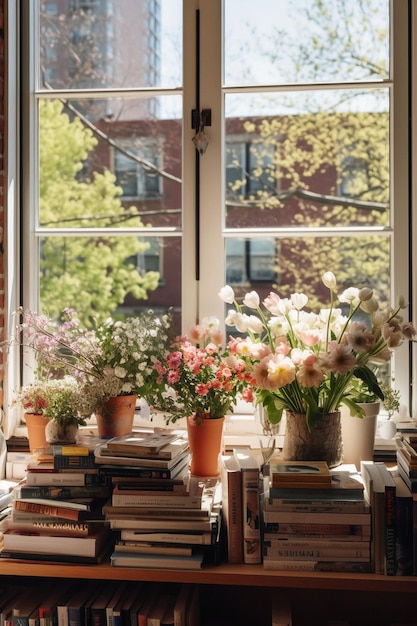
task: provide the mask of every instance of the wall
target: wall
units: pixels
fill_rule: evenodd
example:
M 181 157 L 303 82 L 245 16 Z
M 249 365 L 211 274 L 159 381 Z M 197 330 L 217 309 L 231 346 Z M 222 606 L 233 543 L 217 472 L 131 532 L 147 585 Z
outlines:
M 3 236 L 4 232 L 3 228 L 4 224 L 4 207 L 5 163 L 4 141 L 5 131 L 5 60 L 4 56 L 5 44 L 4 22 L 5 0 L 0 0 L 0 342 L 3 338 L 5 294 L 4 289 L 4 261 Z M 3 393 L 2 388 L 4 372 L 3 361 L 3 356 L 0 352 L 0 407 L 3 403 Z

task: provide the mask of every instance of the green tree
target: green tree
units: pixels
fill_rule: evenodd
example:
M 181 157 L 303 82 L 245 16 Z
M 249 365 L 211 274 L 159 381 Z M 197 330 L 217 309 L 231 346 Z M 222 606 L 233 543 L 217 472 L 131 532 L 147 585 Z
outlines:
M 146 299 L 147 292 L 157 287 L 159 274 L 155 272 L 140 273 L 132 259 L 145 250 L 147 245 L 134 236 L 109 236 L 104 232 L 97 236 L 66 236 L 58 234 L 41 238 L 40 265 L 41 278 L 40 285 L 41 307 L 51 316 L 57 315 L 64 308 L 73 304 L 83 322 L 89 325 L 93 319 L 100 321 L 111 315 L 130 293 L 136 299 Z M 84 165 L 97 142 L 91 131 L 83 126 L 78 118 L 71 119 L 64 109 L 63 103 L 57 100 L 42 100 L 40 104 L 40 161 L 39 218 L 40 226 L 47 228 L 118 227 L 125 226 L 127 221 L 130 227 L 144 227 L 135 207 L 126 210 L 120 200 L 121 190 L 115 184 L 115 177 L 108 171 L 101 173 L 94 172 L 91 178 L 85 173 Z
M 251 207 L 256 211 L 273 211 L 278 225 L 303 228 L 374 227 L 388 227 L 390 204 L 389 153 L 389 119 L 387 90 L 362 87 L 360 81 L 378 81 L 388 78 L 388 45 L 389 37 L 387 4 L 374 0 L 313 0 L 309 2 L 288 2 L 294 13 L 291 22 L 298 27 L 290 30 L 276 29 L 269 39 L 257 36 L 256 40 L 263 49 L 265 61 L 275 68 L 282 83 L 318 85 L 327 82 L 357 81 L 357 87 L 348 89 L 287 90 L 280 95 L 277 115 L 247 119 L 244 127 L 250 141 L 252 162 L 258 166 L 246 173 L 246 180 L 236 180 L 229 188 L 229 199 Z M 276 269 L 279 279 L 278 292 L 304 291 L 307 284 L 317 296 L 315 304 L 320 301 L 321 273 L 332 268 L 342 285 L 373 286 L 382 298 L 389 293 L 389 239 L 383 236 L 314 237 L 313 232 L 311 237 L 291 237 L 278 241 Z M 252 195 L 245 194 L 247 175 L 256 178 L 255 191 Z M 265 166 L 266 154 L 273 155 L 273 159 Z

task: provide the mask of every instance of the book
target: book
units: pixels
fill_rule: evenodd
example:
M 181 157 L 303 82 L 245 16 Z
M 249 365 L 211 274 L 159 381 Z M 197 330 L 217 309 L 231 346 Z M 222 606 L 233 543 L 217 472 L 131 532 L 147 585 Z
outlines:
M 188 556 L 160 555 L 154 554 L 148 554 L 144 555 L 135 553 L 119 553 L 115 551 L 111 554 L 110 561 L 112 566 L 119 567 L 134 567 L 156 569 L 174 569 L 199 570 L 203 567 L 204 551 L 196 551 L 192 554 Z
M 59 470 L 92 469 L 96 469 L 95 456 L 91 453 L 88 455 L 82 455 L 78 456 L 74 455 L 53 455 L 53 465 L 54 469 Z
M 147 618 L 147 626 L 161 626 L 163 622 L 165 614 L 172 612 L 172 618 L 173 616 L 175 597 L 171 594 L 161 592 L 157 597 L 155 601 L 151 606 L 148 613 Z
M 56 603 L 55 609 L 54 611 L 56 615 L 56 626 L 69 626 L 69 622 L 68 601 L 72 595 L 79 587 L 80 583 L 76 580 L 71 580 L 67 586 L 63 589 Z
M 203 490 L 199 495 L 171 493 L 162 492 L 155 495 L 141 494 L 139 495 L 127 493 L 116 493 L 113 490 L 112 501 L 112 505 L 118 507 L 136 507 L 140 510 L 142 508 L 165 508 L 169 507 L 176 508 L 189 508 L 193 509 L 201 507 L 203 502 Z
M 243 531 L 242 502 L 242 476 L 240 466 L 235 456 L 220 456 L 220 468 L 222 491 L 222 513 L 226 531 L 227 557 L 228 562 L 235 564 L 243 563 Z
M 285 560 L 269 559 L 264 561 L 263 569 L 267 570 L 284 571 L 335 572 L 358 573 L 372 573 L 372 566 L 369 561 L 349 562 L 344 560 L 340 561 L 330 560 L 326 561 L 308 560 Z
M 137 626 L 147 626 L 147 619 L 152 606 L 157 600 L 161 587 L 158 582 L 150 587 L 144 601 L 139 609 L 137 616 Z
M 111 465 L 115 466 L 119 465 L 123 466 L 127 465 L 133 467 L 138 467 L 150 469 L 154 469 L 158 468 L 163 469 L 171 469 L 178 463 L 180 463 L 186 459 L 189 459 L 189 454 L 187 450 L 183 452 L 176 457 L 171 459 L 157 458 L 131 457 L 110 455 L 106 447 L 106 444 L 103 444 L 95 450 L 95 462 L 99 465 Z
M 417 493 L 417 477 L 410 476 L 413 470 L 404 469 L 402 463 L 398 462 L 397 467 L 398 473 L 404 481 L 409 488 L 412 493 Z
M 329 560 L 343 560 L 347 562 L 352 561 L 370 561 L 370 546 L 364 543 L 361 549 L 356 548 L 352 550 L 335 548 L 331 545 L 328 547 L 288 547 L 284 548 L 266 547 L 264 550 L 264 562 L 266 558 L 289 560 L 289 559 L 300 560 L 312 560 L 316 561 Z
M 60 521 L 56 519 L 52 519 L 47 516 L 42 516 L 48 521 L 43 521 L 25 522 L 13 521 L 11 517 L 6 519 L 3 532 L 8 529 L 13 530 L 19 530 L 29 534 L 33 532 L 50 536 L 65 536 L 82 537 L 90 535 L 94 532 L 101 526 L 94 523 L 79 523 L 66 520 Z
M 86 468 L 78 468 L 76 467 L 70 470 L 65 468 L 59 469 L 55 467 L 53 460 L 49 462 L 36 460 L 36 461 L 27 464 L 27 470 L 28 474 L 44 474 L 67 473 L 97 474 L 98 474 L 98 470 L 96 467 Z
M 176 602 L 174 608 L 174 626 L 186 626 L 186 619 L 188 608 L 189 602 L 190 604 L 193 588 L 193 583 L 182 583 L 177 596 Z
M 107 626 L 106 608 L 114 589 L 114 581 L 101 581 L 100 590 L 98 594 L 90 606 L 90 626 Z
M 190 455 L 186 454 L 176 464 L 169 468 L 152 468 L 139 465 L 133 465 L 124 463 L 110 464 L 103 463 L 98 465 L 98 473 L 103 479 L 112 481 L 127 480 L 133 479 L 136 480 L 152 480 L 156 479 L 163 480 L 172 480 L 176 478 L 183 478 L 189 474 L 189 467 Z
M 141 542 L 169 544 L 176 544 L 207 545 L 212 545 L 215 541 L 217 536 L 217 532 L 172 532 L 166 531 L 156 532 L 152 532 L 129 530 L 121 530 L 120 537 L 121 541 Z
M 395 574 L 398 576 L 405 576 L 413 574 L 413 495 L 401 477 L 394 476 L 396 488 L 395 493 L 396 502 L 395 509 L 395 553 L 396 563 Z
M 314 498 L 335 499 L 364 500 L 364 487 L 363 480 L 359 472 L 355 469 L 348 469 L 350 465 L 344 465 L 345 469 L 334 468 L 330 470 L 331 476 L 331 480 L 330 485 L 324 485 L 321 487 L 309 488 L 303 483 L 299 483 L 295 486 L 288 487 L 288 485 L 277 487 L 269 486 L 269 498 L 287 498 L 291 497 L 298 498 L 306 498 L 310 499 Z
M 276 589 L 271 596 L 271 626 L 292 626 L 292 617 L 291 600 L 288 594 L 283 590 Z
M 17 499 L 29 499 L 36 498 L 58 500 L 71 500 L 81 498 L 108 498 L 111 494 L 111 485 L 101 485 L 64 486 L 30 486 L 24 485 L 16 489 L 13 496 Z
M 69 471 L 65 472 L 54 469 L 40 472 L 32 471 L 28 471 L 26 475 L 26 486 L 72 486 L 99 485 L 103 484 L 103 479 L 96 470 L 89 470 Z
M 371 533 L 371 525 L 339 523 L 340 524 L 328 523 L 317 524 L 311 523 L 264 523 L 264 539 L 276 538 L 278 534 L 283 536 L 293 535 L 300 537 L 320 536 L 324 538 L 339 537 L 360 537 L 365 540 L 369 540 Z
M 112 438 L 107 443 L 107 448 L 111 450 L 120 451 L 127 453 L 131 453 L 135 456 L 142 456 L 143 453 L 156 453 L 160 452 L 164 453 L 166 446 L 180 439 L 184 440 L 187 434 L 185 430 L 163 429 L 158 428 L 147 430 L 144 429 L 131 432 L 124 435 Z
M 274 457 L 270 463 L 270 469 L 271 483 L 273 487 L 284 486 L 290 484 L 302 484 L 305 489 L 310 485 L 326 485 L 331 486 L 332 478 L 329 467 L 325 461 L 285 461 Z
M 62 501 L 35 499 L 20 499 L 14 501 L 14 507 L 16 511 L 44 514 L 48 516 L 80 522 L 91 520 L 103 519 L 103 515 L 101 509 L 102 503 L 102 499 L 94 499 L 89 503 L 81 503 L 66 501 Z
M 259 465 L 249 449 L 234 450 L 234 455 L 241 469 L 243 533 L 243 562 L 253 564 L 260 563 L 262 558 L 261 549 L 261 517 L 260 502 L 261 498 L 260 489 L 260 470 Z
M 76 444 L 74 445 L 66 445 L 52 444 L 51 447 L 52 456 L 87 456 L 91 455 L 92 450 L 89 446 Z
M 167 520 L 174 519 L 190 519 L 197 520 L 210 518 L 213 509 L 211 501 L 203 501 L 200 507 L 189 508 L 185 507 L 170 507 L 168 506 L 162 507 L 113 506 L 110 504 L 105 504 L 102 509 L 106 520 L 125 518 L 143 518 L 156 517 Z
M 166 520 L 150 518 L 148 519 L 115 519 L 109 520 L 110 529 L 117 530 L 129 529 L 133 530 L 161 531 L 165 532 L 178 531 L 198 531 L 202 532 L 207 531 L 213 532 L 218 530 L 219 520 L 217 516 L 213 516 L 207 520 L 206 519 L 196 520 L 170 520 L 168 525 Z
M 7 551 L 3 549 L 0 553 L 0 557 L 1 559 L 18 561 L 23 563 L 28 561 L 39 562 L 38 561 L 59 564 L 57 563 L 95 565 L 101 563 L 109 558 L 109 551 L 106 547 L 104 551 L 95 557 L 72 555 L 63 555 L 51 553 L 42 553 Z
M 100 588 L 100 583 L 96 581 L 85 580 L 77 589 L 72 592 L 67 602 L 68 620 L 69 626 L 86 626 L 86 614 L 87 606 L 95 599 L 99 592 Z
M 145 583 L 140 581 L 136 582 L 128 582 L 123 594 L 113 607 L 112 614 L 112 618 L 113 626 L 123 626 L 131 624 L 137 625 L 137 613 L 144 600 Z
M 108 529 L 104 525 L 101 529 L 92 534 L 82 537 L 56 536 L 52 536 L 33 533 L 28 534 L 17 531 L 7 530 L 3 534 L 3 546 L 5 551 L 25 554 L 27 552 L 66 555 L 96 557 L 102 551 L 104 547 L 110 545 L 112 537 Z
M 184 544 L 175 545 L 165 542 L 156 543 L 152 542 L 141 542 L 118 540 L 115 545 L 115 551 L 120 552 L 127 552 L 145 554 L 162 554 L 181 556 L 187 556 L 192 554 L 193 549 L 193 545 L 182 545 Z
M 383 462 L 361 461 L 361 469 L 371 506 L 372 514 L 372 561 L 375 573 L 390 575 L 395 575 L 395 480 Z
M 12 618 L 13 626 L 29 626 L 29 616 L 35 611 L 37 612 L 47 588 L 46 583 L 43 582 L 27 589 L 26 593 L 19 594 L 14 600 L 12 612 Z
M 312 537 L 306 538 L 298 538 L 291 536 L 287 538 L 269 539 L 264 541 L 264 548 L 297 549 L 316 549 L 321 550 L 323 549 L 346 550 L 350 551 L 357 550 L 361 551 L 370 549 L 369 541 L 367 542 L 337 538 L 329 539 L 325 539 Z
M 356 513 L 342 513 L 299 511 L 285 511 L 265 510 L 263 514 L 264 523 L 271 523 L 306 524 L 306 523 L 315 524 L 342 524 L 367 525 L 371 525 L 371 515 L 370 510 Z
M 105 610 L 106 612 L 106 626 L 113 626 L 113 618 L 115 617 L 114 612 L 117 604 L 120 608 L 120 604 L 121 599 L 125 596 L 128 585 L 128 581 L 120 581 L 117 585 L 112 591 L 112 595 L 108 599 Z M 121 608 L 120 610 L 120 618 L 121 616 Z

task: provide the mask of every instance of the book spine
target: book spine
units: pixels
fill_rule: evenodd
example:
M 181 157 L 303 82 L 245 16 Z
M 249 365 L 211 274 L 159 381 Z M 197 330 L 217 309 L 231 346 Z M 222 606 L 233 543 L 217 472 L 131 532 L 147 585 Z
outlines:
M 308 524 L 329 524 L 330 522 L 335 525 L 344 525 L 349 524 L 362 525 L 366 526 L 371 524 L 371 516 L 370 512 L 354 513 L 344 514 L 346 513 L 322 513 L 275 511 L 270 511 L 266 510 L 264 513 L 264 521 L 267 523 Z
M 369 562 L 324 561 L 304 560 L 295 561 L 293 560 L 286 560 L 264 559 L 264 564 L 263 566 L 265 570 L 292 571 L 311 571 L 334 572 L 370 573 L 372 569 Z
M 91 469 L 96 467 L 95 462 L 95 457 L 92 455 L 85 456 L 65 455 L 54 455 L 53 464 L 54 462 L 54 469 L 60 470 L 63 469 Z
M 55 517 L 77 521 L 80 519 L 82 511 L 74 510 L 69 508 L 31 502 L 21 501 L 17 500 L 15 503 L 15 509 L 23 512 L 34 513 Z
M 162 494 L 158 496 L 119 494 L 112 494 L 112 506 L 123 506 L 152 507 L 159 508 L 157 507 L 199 508 L 202 503 L 202 498 L 199 496 L 183 495 L 166 495 Z
M 313 502 L 309 503 L 301 502 L 279 502 L 268 500 L 265 506 L 265 511 L 278 512 L 309 513 L 325 513 L 329 514 L 336 513 L 341 513 L 345 514 L 350 513 L 361 513 L 368 512 L 369 509 L 364 502 L 338 502 L 334 503 L 330 502 L 324 503 L 317 503 Z
M 138 542 L 142 541 L 163 543 L 170 544 L 181 544 L 204 545 L 211 545 L 215 542 L 216 536 L 214 533 L 191 534 L 179 533 L 135 533 L 135 531 L 125 530 L 121 530 L 121 540 Z
M 86 486 L 65 487 L 33 486 L 24 486 L 15 492 L 16 498 L 45 498 L 65 500 L 69 500 L 78 498 L 103 497 L 109 496 L 110 492 L 109 487 L 103 486 Z
M 261 527 L 260 504 L 260 479 L 259 470 L 256 469 L 252 470 L 242 468 L 241 474 L 242 478 L 242 502 L 243 524 L 243 562 L 249 564 L 256 564 L 261 563 L 262 558 L 261 547 Z
M 286 560 L 293 559 L 308 559 L 317 560 L 342 559 L 348 561 L 362 560 L 366 561 L 370 561 L 370 547 L 365 545 L 362 549 L 340 549 L 331 547 L 327 548 L 284 548 L 264 547 L 264 556 L 276 559 L 282 559 Z
M 27 472 L 26 479 L 26 484 L 29 486 L 74 486 L 97 485 L 103 484 L 102 480 L 98 474 L 70 473 L 72 472 L 47 472 L 43 473 L 31 472 Z
M 223 515 L 225 520 L 227 540 L 227 554 L 228 562 L 234 564 L 238 564 L 243 562 L 243 532 L 242 503 L 242 475 L 240 470 L 236 471 L 226 471 L 223 476 L 224 486 L 223 490 L 224 494 Z
M 413 574 L 413 551 L 414 547 L 413 536 L 413 502 L 411 497 L 396 497 L 396 517 L 395 526 L 396 548 L 396 568 L 395 572 L 397 576 L 407 576 Z
M 385 571 L 386 575 L 395 575 L 396 566 L 395 539 L 395 491 L 396 493 L 395 485 L 388 485 L 385 490 Z
M 52 447 L 52 452 L 54 456 L 88 456 L 92 454 L 90 449 L 86 446 L 73 446 L 69 445 L 63 446 L 54 444 Z
M 323 536 L 341 536 L 370 537 L 370 525 L 346 524 L 339 524 L 325 523 L 321 524 L 307 523 L 294 523 L 272 522 L 270 523 L 265 523 L 264 530 L 264 534 L 269 534 L 272 536 L 279 534 L 302 536 L 322 535 Z

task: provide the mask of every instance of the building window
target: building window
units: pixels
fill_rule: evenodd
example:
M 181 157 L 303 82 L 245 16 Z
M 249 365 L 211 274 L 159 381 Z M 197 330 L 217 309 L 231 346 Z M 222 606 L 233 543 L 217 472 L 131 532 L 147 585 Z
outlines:
M 116 179 L 116 184 L 121 187 L 123 191 L 122 196 L 125 198 L 135 198 L 148 199 L 160 197 L 162 193 L 162 180 L 160 174 L 162 166 L 162 161 L 158 146 L 156 143 L 156 146 L 146 145 L 139 147 L 134 146 L 127 148 L 126 152 L 120 152 L 116 148 L 114 158 L 114 164 Z M 133 159 L 137 156 L 137 160 Z

